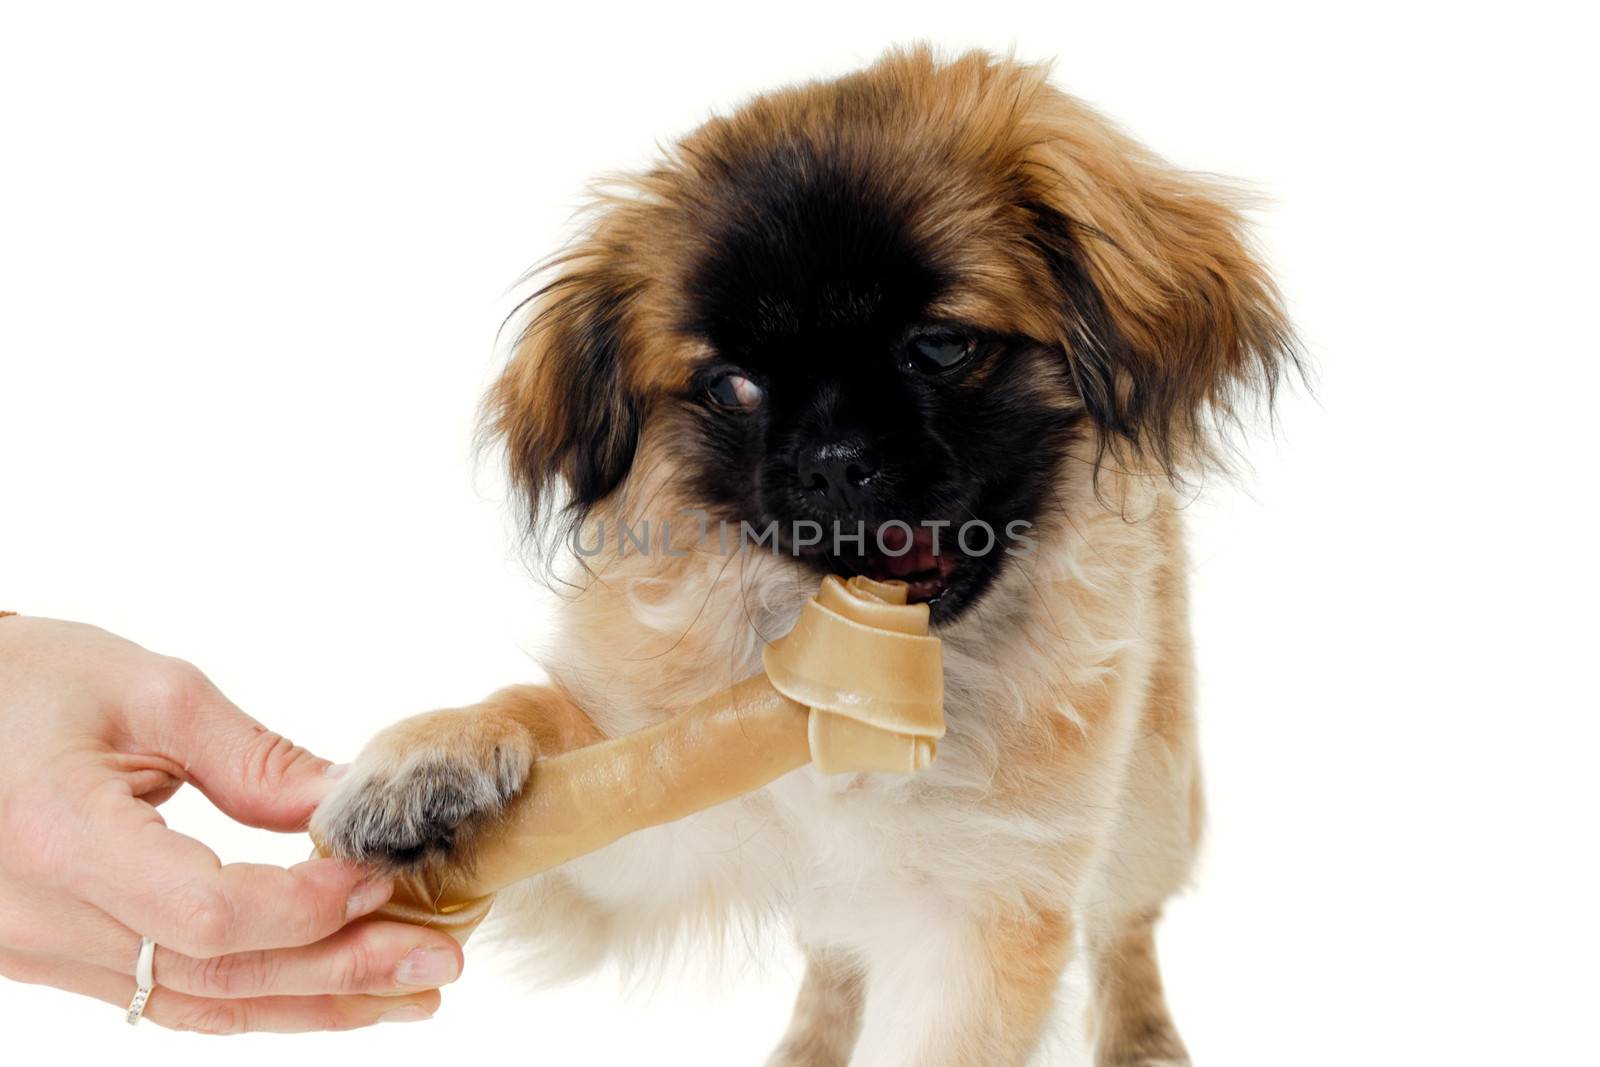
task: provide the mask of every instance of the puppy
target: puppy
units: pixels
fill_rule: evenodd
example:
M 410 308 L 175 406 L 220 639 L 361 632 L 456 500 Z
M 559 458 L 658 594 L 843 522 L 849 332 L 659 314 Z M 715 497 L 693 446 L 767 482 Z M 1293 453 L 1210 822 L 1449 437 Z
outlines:
M 764 641 L 784 633 L 824 573 L 904 579 L 945 642 L 948 732 L 933 768 L 913 776 L 824 776 L 807 767 L 744 799 L 623 841 L 501 897 L 516 932 L 573 969 L 774 914 L 787 918 L 810 959 L 792 1021 L 770 1064 L 1020 1064 L 1037 1049 L 1075 945 L 1088 953 L 1093 995 L 1086 1012 L 1099 1065 L 1187 1063 L 1164 1001 L 1151 933 L 1165 900 L 1188 878 L 1202 823 L 1183 541 L 1173 488 L 1216 456 L 1216 428 L 1295 365 L 1295 345 L 1278 296 L 1224 187 L 1173 168 L 1048 83 L 1046 69 L 975 53 L 948 61 L 914 48 L 840 80 L 776 91 L 692 132 L 652 169 L 601 194 L 588 232 L 557 260 L 486 408 L 533 530 L 567 587 L 546 668 L 557 685 L 504 689 L 479 706 L 420 715 L 377 737 L 315 819 L 319 832 L 345 856 L 382 863 L 469 862 L 472 843 L 544 755 L 640 728 L 758 671 Z

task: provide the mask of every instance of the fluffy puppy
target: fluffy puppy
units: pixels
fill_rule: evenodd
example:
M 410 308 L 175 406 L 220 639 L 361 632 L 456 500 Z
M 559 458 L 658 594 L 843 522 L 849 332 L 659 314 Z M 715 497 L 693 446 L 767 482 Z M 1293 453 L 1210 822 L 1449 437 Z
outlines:
M 806 767 L 753 796 L 623 841 L 503 896 L 518 932 L 575 967 L 776 913 L 788 919 L 810 958 L 793 1021 L 771 1064 L 1016 1064 L 1031 1057 L 1054 1010 L 1058 978 L 1078 945 L 1090 955 L 1089 1021 L 1100 1065 L 1187 1063 L 1164 1002 L 1151 935 L 1164 901 L 1187 879 L 1202 824 L 1183 545 L 1172 485 L 1215 452 L 1215 426 L 1251 394 L 1268 393 L 1295 355 L 1281 304 L 1225 188 L 1169 166 L 1048 82 L 1045 69 L 974 52 L 946 62 L 921 49 L 892 53 L 861 73 L 767 94 L 687 135 L 656 167 L 602 192 L 589 230 L 555 262 L 487 409 L 534 528 L 570 584 L 545 665 L 557 686 L 508 688 L 477 707 L 424 714 L 377 737 L 318 816 L 318 830 L 347 856 L 395 864 L 470 859 L 471 843 L 542 755 L 645 726 L 758 670 L 764 640 L 783 633 L 824 572 L 903 578 L 930 608 L 946 650 L 948 736 L 927 773 L 827 778 Z

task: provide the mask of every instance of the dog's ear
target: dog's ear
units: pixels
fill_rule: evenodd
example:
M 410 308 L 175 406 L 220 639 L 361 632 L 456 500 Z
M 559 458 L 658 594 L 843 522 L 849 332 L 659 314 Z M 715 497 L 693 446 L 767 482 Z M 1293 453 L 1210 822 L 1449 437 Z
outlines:
M 1172 168 L 1071 98 L 1050 89 L 1027 165 L 1032 228 L 1059 311 L 1059 336 L 1083 403 L 1100 431 L 1101 451 L 1142 460 L 1175 477 L 1189 465 L 1214 457 L 1217 421 L 1234 417 L 1240 399 L 1253 394 L 1269 400 L 1286 367 L 1298 366 L 1297 345 L 1278 292 L 1250 244 L 1237 197 L 1221 183 Z
M 551 265 L 557 275 L 534 296 L 533 309 L 509 364 L 486 398 L 486 428 L 504 442 L 513 485 L 526 501 L 528 521 L 535 527 L 559 506 L 574 524 L 622 483 L 633 463 L 643 419 L 641 398 L 631 382 L 627 344 L 630 309 L 636 289 L 599 251 L 582 249 Z M 565 491 L 558 503 L 556 489 Z

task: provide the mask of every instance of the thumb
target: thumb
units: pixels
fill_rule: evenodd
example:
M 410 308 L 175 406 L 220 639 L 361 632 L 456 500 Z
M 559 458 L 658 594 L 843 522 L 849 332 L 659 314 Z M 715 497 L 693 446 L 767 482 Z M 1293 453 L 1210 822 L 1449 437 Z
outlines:
M 186 666 L 167 694 L 166 708 L 153 709 L 162 723 L 166 754 L 182 763 L 188 779 L 229 817 L 248 825 L 281 832 L 304 831 L 314 808 L 336 783 L 328 774 L 331 764 L 246 715 L 197 670 Z

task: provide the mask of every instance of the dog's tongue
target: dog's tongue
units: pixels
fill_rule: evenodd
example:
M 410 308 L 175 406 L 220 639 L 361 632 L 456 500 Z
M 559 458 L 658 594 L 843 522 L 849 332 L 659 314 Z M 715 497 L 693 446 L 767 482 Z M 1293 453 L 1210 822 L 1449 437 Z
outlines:
M 927 527 L 918 527 L 913 534 L 897 526 L 883 528 L 880 534 L 883 550 L 883 566 L 890 576 L 900 578 L 937 569 L 941 573 L 947 573 L 954 565 L 954 561 L 945 550 L 946 546 L 941 543 L 939 555 L 935 555 L 933 545 L 934 530 Z

